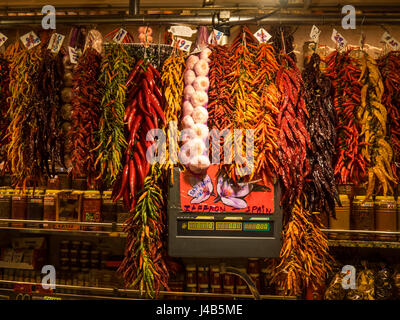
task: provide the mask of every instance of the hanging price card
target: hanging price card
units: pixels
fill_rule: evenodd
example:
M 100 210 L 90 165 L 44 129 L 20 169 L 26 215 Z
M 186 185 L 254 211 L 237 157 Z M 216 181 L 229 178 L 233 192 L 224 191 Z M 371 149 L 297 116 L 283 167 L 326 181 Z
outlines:
M 218 45 L 222 45 L 222 40 L 224 33 L 215 29 L 213 29 L 212 33 L 210 35 L 208 40 L 209 44 Z
M 187 52 L 189 52 L 192 44 L 192 42 L 188 40 L 178 37 L 176 37 L 173 42 L 172 45 L 174 48 L 175 46 L 175 45 L 181 50 Z
M 260 28 L 256 33 L 254 33 L 255 38 L 257 38 L 257 39 L 260 43 L 264 43 L 268 42 L 268 40 L 272 37 L 264 28 Z
M 57 33 L 54 33 L 51 37 L 50 41 L 49 42 L 48 49 L 52 51 L 50 52 L 57 53 L 58 53 L 62 46 L 65 36 Z
M 182 37 L 191 37 L 193 34 L 197 32 L 197 30 L 193 30 L 189 27 L 185 26 L 172 26 L 167 30 L 170 32 L 175 36 Z
M 68 47 L 68 49 L 70 61 L 73 64 L 77 64 L 80 54 L 80 52 L 72 47 Z
M 385 32 L 382 36 L 381 41 L 387 44 L 391 47 L 392 50 L 399 50 L 400 48 L 400 43 L 387 32 Z
M 121 44 L 123 40 L 127 34 L 127 31 L 121 28 L 119 30 L 113 38 L 112 40 L 117 43 Z
M 313 26 L 310 33 L 310 38 L 313 42 L 318 43 L 319 41 L 319 37 L 321 33 L 321 29 L 320 31 L 314 24 Z
M 347 42 L 345 38 L 339 33 L 338 33 L 336 29 L 333 29 L 332 35 L 331 37 L 332 41 L 334 41 L 337 45 L 338 49 L 341 50 L 347 45 Z
M 6 42 L 8 38 L 3 34 L 0 32 L 0 47 Z
M 30 49 L 40 44 L 40 38 L 32 31 L 26 34 L 21 37 L 20 38 L 22 42 L 27 49 Z

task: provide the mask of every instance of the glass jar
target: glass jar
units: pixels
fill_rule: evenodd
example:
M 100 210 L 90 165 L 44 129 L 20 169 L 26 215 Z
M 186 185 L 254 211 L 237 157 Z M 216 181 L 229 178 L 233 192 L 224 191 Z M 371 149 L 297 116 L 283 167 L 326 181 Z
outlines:
M 329 228 L 333 230 L 350 230 L 350 200 L 348 195 L 342 194 L 344 195 L 339 195 L 340 201 L 342 205 L 341 207 L 337 204 L 335 205 L 336 219 L 332 217 L 329 218 Z M 349 239 L 348 235 L 341 233 L 329 233 L 329 237 L 333 239 Z
M 4 188 L 0 188 L 0 219 L 10 219 L 11 217 L 11 209 L 12 199 L 13 189 L 12 189 L 5 187 Z M 0 222 L 0 226 L 9 226 L 9 222 Z
M 210 271 L 210 282 L 211 286 L 217 286 L 221 287 L 221 280 L 220 269 L 218 265 L 214 265 L 216 266 L 211 266 Z
M 375 200 L 375 226 L 377 231 L 388 231 L 394 232 L 397 230 L 396 203 L 394 197 L 377 196 Z M 377 235 L 376 238 L 377 240 L 390 241 L 396 241 L 397 236 L 393 235 Z
M 43 220 L 43 209 L 44 190 L 37 189 L 35 190 L 30 190 L 28 195 L 27 214 L 27 220 Z M 38 225 L 34 224 L 26 224 L 29 226 L 36 227 L 37 229 Z
M 248 261 L 247 273 L 250 274 L 258 274 L 260 271 L 259 259 L 255 258 L 249 258 Z
M 205 266 L 200 266 L 196 269 L 198 270 L 197 272 L 198 286 L 200 287 L 201 285 L 205 286 L 205 285 L 209 286 L 209 267 Z
M 247 286 L 246 282 L 240 277 L 238 276 L 234 277 L 236 278 L 236 284 L 237 288 L 239 286 Z M 247 272 L 246 268 L 242 267 L 244 268 L 238 268 L 238 270 L 242 273 L 246 274 Z
M 57 212 L 59 209 L 59 195 L 61 191 L 59 190 L 46 190 L 44 197 L 43 206 L 43 220 L 48 221 L 56 221 L 57 216 Z M 54 225 L 46 224 L 43 226 L 52 229 Z
M 223 276 L 223 285 L 224 289 L 226 287 L 234 287 L 235 282 L 235 278 L 234 275 L 226 273 L 224 273 Z
M 82 203 L 82 191 L 73 191 L 65 190 L 60 193 L 59 197 L 59 210 L 58 214 L 57 221 L 65 221 L 63 222 L 71 221 L 76 222 L 80 221 L 80 215 Z M 79 230 L 81 226 L 77 225 L 72 225 L 62 224 L 54 226 L 56 228 L 74 230 Z
M 125 223 L 125 222 L 129 217 L 129 209 L 126 209 L 124 205 L 123 200 L 119 200 L 115 203 L 117 203 L 117 223 Z M 122 227 L 118 227 L 117 229 L 118 231 L 122 231 Z
M 196 267 L 195 265 L 187 265 L 186 268 L 186 281 L 187 285 L 195 285 L 197 284 L 197 280 Z
M 72 180 L 72 189 L 76 190 L 80 190 L 82 191 L 87 190 L 87 182 L 86 178 L 82 177 L 77 177 Z
M 102 204 L 101 211 L 102 221 L 108 223 L 116 222 L 117 220 L 117 206 L 115 202 L 113 202 L 112 197 L 112 191 L 104 191 L 102 195 Z
M 20 190 L 15 190 L 12 197 L 12 219 L 25 220 L 26 220 L 27 210 L 27 195 L 26 193 L 19 189 Z M 24 227 L 24 223 L 12 223 L 13 228 L 14 227 Z
M 354 230 L 375 230 L 374 202 L 370 199 L 364 202 L 365 196 L 357 196 L 354 198 L 351 216 L 351 228 Z M 373 236 L 366 234 L 360 234 L 355 236 L 357 238 L 361 240 L 368 240 L 373 239 Z
M 85 191 L 83 196 L 82 213 L 82 222 L 94 222 L 98 223 L 101 222 L 101 195 L 99 191 L 91 190 L 89 191 Z M 84 230 L 88 230 L 97 231 L 101 230 L 101 227 L 97 226 L 84 226 Z
M 60 190 L 60 181 L 58 175 L 53 176 L 55 177 L 49 177 L 47 180 L 47 184 L 46 189 Z

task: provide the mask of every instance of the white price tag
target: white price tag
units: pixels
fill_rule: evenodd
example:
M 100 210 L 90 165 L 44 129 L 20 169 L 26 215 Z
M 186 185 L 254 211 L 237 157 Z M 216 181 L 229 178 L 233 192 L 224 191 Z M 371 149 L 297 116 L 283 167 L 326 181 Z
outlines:
M 222 40 L 224 33 L 215 29 L 213 29 L 213 30 L 209 37 L 208 42 L 210 44 L 216 45 L 220 45 L 222 44 Z
M 172 45 L 174 47 L 176 46 L 181 50 L 186 52 L 190 52 L 191 47 L 192 43 L 193 42 L 179 37 L 176 37 L 173 42 Z
M 50 52 L 57 53 L 58 53 L 62 46 L 65 36 L 57 33 L 54 33 L 51 37 L 50 41 L 49 42 L 48 49 L 52 51 Z
M 80 52 L 72 47 L 69 46 L 68 49 L 70 61 L 70 63 L 75 64 L 77 64 L 80 54 Z
M 189 27 L 185 26 L 171 26 L 169 30 L 168 31 L 172 33 L 174 36 L 181 37 L 190 37 L 197 32 L 197 30 L 193 30 Z
M 123 40 L 127 34 L 127 31 L 121 28 L 120 28 L 118 32 L 115 35 L 112 40 L 117 43 L 121 44 Z
M 347 42 L 345 38 L 339 33 L 338 33 L 336 29 L 333 29 L 332 35 L 331 37 L 332 41 L 334 41 L 337 45 L 338 49 L 341 50 L 347 45 Z
M 319 37 L 321 33 L 321 29 L 320 31 L 314 24 L 313 26 L 310 33 L 310 38 L 313 42 L 318 43 L 319 41 Z
M 3 34 L 0 32 L 0 47 L 7 41 L 8 37 Z
M 264 43 L 268 42 L 271 37 L 272 37 L 264 28 L 260 28 L 256 33 L 254 33 L 255 38 L 257 38 L 257 39 L 260 43 Z
M 393 50 L 399 50 L 400 48 L 400 43 L 387 32 L 385 32 L 382 36 L 381 41 L 389 45 L 392 49 Z
M 27 49 L 30 49 L 36 46 L 41 42 L 39 37 L 32 31 L 20 37 L 21 40 L 24 45 Z

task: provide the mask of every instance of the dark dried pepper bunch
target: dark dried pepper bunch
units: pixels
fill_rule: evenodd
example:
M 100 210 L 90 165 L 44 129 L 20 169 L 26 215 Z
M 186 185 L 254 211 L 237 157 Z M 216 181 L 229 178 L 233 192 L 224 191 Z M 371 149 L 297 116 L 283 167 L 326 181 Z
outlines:
M 37 131 L 32 133 L 32 151 L 36 160 L 36 164 L 40 166 L 41 172 L 51 176 L 56 175 L 56 167 L 64 166 L 64 148 L 62 136 L 60 131 L 61 117 L 61 90 L 63 87 L 63 78 L 64 70 L 62 61 L 62 57 L 60 53 L 56 54 L 47 49 L 43 49 L 42 54 L 42 60 L 38 71 L 38 75 L 36 79 L 37 93 L 33 110 L 32 110 L 37 122 Z
M 307 124 L 307 128 L 311 140 L 308 155 L 310 166 L 310 173 L 307 179 L 306 189 L 309 196 L 309 211 L 335 216 L 335 198 L 339 204 L 340 202 L 337 189 L 334 178 L 333 160 L 335 156 L 335 147 L 337 138 L 335 128 L 337 121 L 337 115 L 334 107 L 332 85 L 330 79 L 323 74 L 320 70 L 320 56 L 314 53 L 306 63 L 302 75 L 304 82 L 304 96 L 309 114 Z

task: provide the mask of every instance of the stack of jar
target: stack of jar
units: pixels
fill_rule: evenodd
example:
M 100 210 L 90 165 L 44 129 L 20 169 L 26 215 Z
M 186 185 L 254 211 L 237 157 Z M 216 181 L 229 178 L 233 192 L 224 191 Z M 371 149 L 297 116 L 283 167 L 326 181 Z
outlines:
M 106 269 L 106 262 L 109 256 L 109 251 L 100 251 L 95 249 L 91 242 L 83 241 L 62 241 L 60 244 L 60 258 L 59 263 L 60 267 L 60 271 L 67 272 L 72 271 L 70 272 L 76 273 L 82 271 L 83 273 L 87 273 L 92 269 Z
M 246 295 L 250 295 L 251 293 L 245 281 L 240 277 L 236 275 L 228 273 L 221 273 L 221 269 L 219 265 L 214 265 L 208 266 L 191 264 L 186 266 L 186 291 L 190 292 L 207 293 L 216 293 Z M 252 259 L 248 259 L 247 267 L 237 267 L 236 269 L 242 273 L 249 275 L 255 284 L 257 289 L 260 293 L 264 293 L 268 292 L 268 273 L 266 268 L 261 269 L 260 260 L 256 258 Z
M 400 198 L 396 201 L 393 196 L 377 196 L 373 199 L 366 200 L 364 195 L 354 195 L 354 192 L 346 194 L 340 194 L 340 200 L 343 206 L 336 205 L 336 219 L 330 217 L 329 222 L 329 229 L 338 230 L 350 230 L 373 231 L 395 232 L 400 230 L 400 204 Z M 330 238 L 335 239 L 371 240 L 388 241 L 395 241 L 400 238 L 396 235 L 384 234 L 377 235 L 365 233 L 350 234 L 340 233 L 329 233 Z
M 128 210 L 124 208 L 122 200 L 114 203 L 111 198 L 111 191 L 105 191 L 101 194 L 99 191 L 91 190 L 87 191 L 47 189 L 35 189 L 29 188 L 24 191 L 5 187 L 0 187 L 0 219 L 59 221 L 66 222 L 66 221 L 77 222 L 92 222 L 123 223 L 128 217 Z M 43 228 L 72 229 L 79 229 L 96 231 L 102 228 L 98 226 L 81 227 L 77 225 L 53 224 L 43 224 Z M 12 222 L 11 226 L 16 227 L 39 227 L 39 225 L 19 222 Z M 9 226 L 9 222 L 0 222 L 0 226 Z

